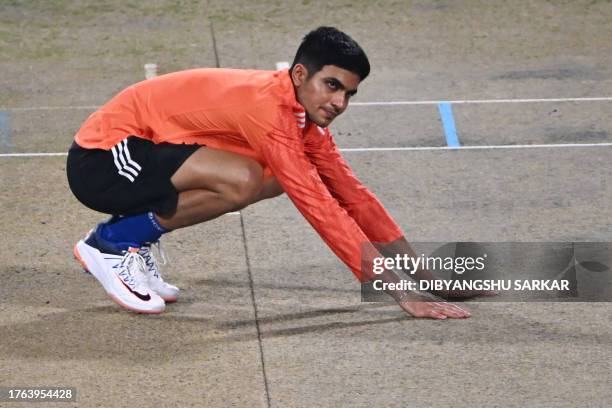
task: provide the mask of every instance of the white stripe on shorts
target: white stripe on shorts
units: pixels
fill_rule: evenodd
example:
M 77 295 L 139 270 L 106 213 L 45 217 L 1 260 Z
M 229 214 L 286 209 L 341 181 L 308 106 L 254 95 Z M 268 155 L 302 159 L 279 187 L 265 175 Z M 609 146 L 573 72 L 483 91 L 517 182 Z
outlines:
M 136 162 L 132 160 L 129 152 L 127 143 L 127 139 L 125 139 L 123 140 L 124 146 L 124 151 L 128 162 L 131 166 L 139 171 L 143 170 L 142 169 L 140 165 Z
M 134 176 L 138 176 L 138 172 L 133 168 L 129 166 L 128 165 L 125 156 L 125 154 L 123 146 L 123 141 L 116 145 L 118 149 L 118 155 L 123 169 L 128 171 L 134 175 Z
M 131 159 L 128 148 L 127 143 L 127 139 L 124 139 L 116 145 L 111 148 L 114 160 L 114 163 L 118 170 L 118 174 L 119 174 L 127 178 L 132 182 L 134 182 L 136 177 L 139 175 L 139 171 L 142 169 L 140 165 Z M 122 171 L 127 170 L 128 172 Z

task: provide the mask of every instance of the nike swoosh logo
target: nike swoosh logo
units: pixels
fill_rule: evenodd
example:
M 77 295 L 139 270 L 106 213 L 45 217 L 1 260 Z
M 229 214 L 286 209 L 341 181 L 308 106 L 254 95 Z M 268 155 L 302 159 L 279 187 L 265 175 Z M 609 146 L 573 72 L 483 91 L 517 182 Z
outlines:
M 120 281 L 126 288 L 129 291 L 140 299 L 144 301 L 148 301 L 152 298 L 151 297 L 149 294 L 143 295 L 133 290 L 120 279 L 118 278 Z

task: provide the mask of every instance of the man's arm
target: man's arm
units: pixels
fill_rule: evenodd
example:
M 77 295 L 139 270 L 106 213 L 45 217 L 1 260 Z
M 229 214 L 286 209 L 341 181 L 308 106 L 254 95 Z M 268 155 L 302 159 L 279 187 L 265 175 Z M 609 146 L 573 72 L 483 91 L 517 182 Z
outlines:
M 361 253 L 364 246 L 372 247 L 371 254 L 379 254 L 369 243 L 369 239 L 331 194 L 321 179 L 316 168 L 306 155 L 300 131 L 297 126 L 292 112 L 283 112 L 280 108 L 275 111 L 258 110 L 254 112 L 250 124 L 244 133 L 249 143 L 263 158 L 287 195 L 306 219 L 331 249 L 353 272 L 360 281 L 364 280 L 361 263 Z
M 316 132 L 311 132 L 305 142 L 306 152 L 310 160 L 314 163 L 321 178 L 332 195 L 356 222 L 371 242 L 384 243 L 395 241 L 404 235 L 400 228 L 374 194 L 368 190 L 354 174 L 337 147 L 328 129 L 325 129 L 323 135 Z

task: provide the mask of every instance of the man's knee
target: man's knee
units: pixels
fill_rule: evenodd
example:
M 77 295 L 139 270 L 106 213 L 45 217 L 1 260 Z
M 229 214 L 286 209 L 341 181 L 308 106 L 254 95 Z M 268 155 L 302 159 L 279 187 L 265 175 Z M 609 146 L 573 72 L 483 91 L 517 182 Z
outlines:
M 261 166 L 255 162 L 250 162 L 233 171 L 232 180 L 231 184 L 226 187 L 228 187 L 224 195 L 226 200 L 232 203 L 237 209 L 245 207 L 255 201 L 262 187 L 263 181 L 263 171 Z

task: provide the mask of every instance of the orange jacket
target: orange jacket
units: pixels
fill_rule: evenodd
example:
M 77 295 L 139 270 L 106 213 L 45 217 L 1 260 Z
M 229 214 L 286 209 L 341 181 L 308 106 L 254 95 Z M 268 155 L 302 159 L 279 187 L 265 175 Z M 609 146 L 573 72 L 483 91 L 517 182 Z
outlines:
M 267 175 L 274 175 L 294 204 L 329 246 L 363 282 L 361 246 L 370 242 L 391 242 L 404 234 L 374 195 L 360 183 L 342 157 L 328 129 L 324 129 L 307 120 L 304 108 L 297 102 L 292 82 L 287 71 L 270 71 L 215 69 L 195 69 L 168 74 L 135 84 L 122 91 L 89 117 L 76 135 L 76 141 L 81 147 L 108 149 L 131 134 L 156 142 L 199 144 L 244 155 L 257 161 L 265 168 Z

